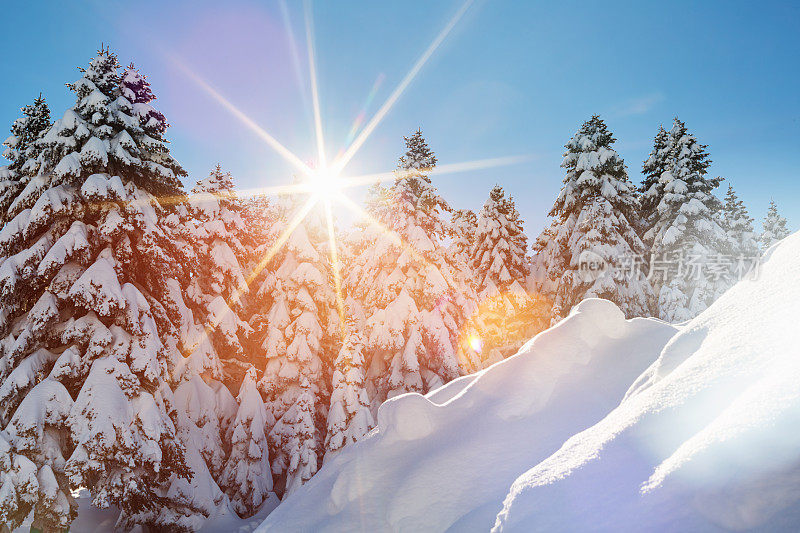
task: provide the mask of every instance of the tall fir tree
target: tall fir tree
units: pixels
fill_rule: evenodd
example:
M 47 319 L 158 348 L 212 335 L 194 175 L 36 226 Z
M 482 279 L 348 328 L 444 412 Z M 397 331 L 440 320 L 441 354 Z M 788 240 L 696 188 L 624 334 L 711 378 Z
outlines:
M 22 116 L 13 123 L 11 129 L 11 134 L 4 142 L 5 149 L 2 155 L 11 162 L 7 167 L 0 167 L 0 223 L 7 221 L 8 209 L 27 182 L 26 175 L 30 174 L 32 169 L 25 167 L 25 163 L 29 161 L 33 162 L 41 149 L 41 144 L 39 140 L 43 134 L 51 125 L 50 111 L 45 100 L 40 94 L 33 103 L 22 108 Z
M 4 157 L 10 161 L 9 170 L 17 172 L 23 170 L 23 165 L 30 157 L 28 150 L 34 147 L 35 142 L 39 139 L 43 132 L 51 126 L 50 109 L 41 93 L 31 104 L 21 108 L 22 116 L 13 123 L 11 129 L 11 135 L 2 143 L 6 148 L 3 153 Z
M 655 224 L 657 216 L 657 207 L 663 195 L 663 186 L 660 180 L 661 176 L 668 168 L 671 145 L 669 133 L 660 124 L 654 140 L 654 146 L 648 158 L 643 164 L 642 171 L 644 178 L 639 188 L 640 198 L 640 219 L 643 226 L 639 229 L 643 235 Z M 645 240 L 647 247 L 653 245 Z
M 454 210 L 452 214 L 452 242 L 450 246 L 449 252 L 451 260 L 469 267 L 471 259 L 471 252 L 474 245 L 477 228 L 477 215 L 473 211 L 466 209 Z
M 284 497 L 308 480 L 317 470 L 324 454 L 324 443 L 329 393 L 328 384 L 329 367 L 333 358 L 339 330 L 333 285 L 331 281 L 328 242 L 322 216 L 318 209 L 312 209 L 296 225 L 281 246 L 269 247 L 277 252 L 256 278 L 257 294 L 262 311 L 252 317 L 250 321 L 259 344 L 259 353 L 266 362 L 259 385 L 264 394 L 266 407 L 276 422 L 269 430 L 275 487 Z M 289 220 L 296 220 L 302 215 L 303 205 L 301 198 L 293 198 L 286 210 Z
M 353 296 L 361 302 L 366 318 L 366 349 L 370 364 L 368 372 L 368 389 L 374 411 L 384 399 L 406 392 L 426 392 L 460 375 L 463 371 L 459 359 L 459 329 L 470 312 L 469 303 L 460 298 L 456 269 L 449 261 L 443 244 L 449 229 L 442 216 L 450 208 L 437 192 L 428 175 L 438 161 L 418 130 L 406 139 L 406 152 L 400 159 L 394 182 L 391 186 L 372 188 L 368 200 L 368 211 L 374 219 L 372 224 L 364 227 L 360 242 L 364 243 L 361 252 L 353 259 L 345 283 Z
M 705 145 L 700 144 L 680 119 L 676 118 L 669 133 L 669 159 L 667 168 L 660 177 L 662 196 L 658 199 L 657 218 L 645 235 L 645 240 L 651 244 L 651 268 L 653 284 L 657 294 L 660 318 L 672 322 L 680 322 L 694 317 L 710 305 L 726 287 L 727 283 L 708 268 L 725 250 L 726 234 L 717 222 L 721 203 L 713 194 L 722 179 L 709 177 L 706 172 L 710 163 Z
M 720 257 L 719 264 L 715 265 L 715 275 L 719 275 L 724 289 L 731 286 L 741 279 L 754 267 L 759 255 L 759 247 L 753 227 L 753 220 L 749 215 L 743 201 L 739 199 L 731 184 L 729 184 L 723 205 L 718 217 L 719 224 L 725 233 L 726 239 L 722 247 L 724 256 Z
M 739 198 L 731 184 L 729 184 L 720 214 L 720 225 L 726 234 L 727 240 L 724 251 L 735 258 L 739 257 L 752 258 L 759 252 L 753 226 L 753 220 L 749 215 L 744 203 Z
M 553 301 L 553 322 L 566 316 L 572 307 L 585 298 L 598 297 L 607 299 L 617 304 L 626 316 L 647 316 L 651 314 L 652 288 L 641 272 L 630 266 L 645 253 L 645 246 L 637 233 L 639 204 L 632 184 L 628 178 L 623 160 L 612 148 L 615 139 L 603 121 L 595 115 L 583 125 L 567 144 L 562 166 L 566 171 L 562 189 L 549 215 L 554 219 L 538 238 L 535 247 L 540 268 L 546 275 L 541 288 Z
M 455 302 L 458 313 L 458 319 L 460 332 L 458 348 L 459 361 L 463 372 L 473 372 L 482 368 L 486 362 L 485 354 L 475 349 L 475 339 L 480 336 L 478 318 L 480 301 L 478 296 L 475 276 L 471 262 L 471 253 L 475 240 L 478 220 L 476 215 L 472 210 L 463 209 L 461 210 L 452 210 L 449 230 L 451 242 L 447 250 L 447 259 L 452 268 L 453 274 L 453 284 L 457 288 L 455 292 Z
M 223 380 L 233 391 L 237 390 L 249 365 L 246 361 L 245 348 L 252 329 L 244 318 L 248 288 L 246 278 L 247 248 L 252 246 L 242 215 L 244 208 L 235 192 L 232 176 L 217 165 L 210 175 L 197 183 L 188 198 L 185 211 L 174 219 L 176 228 L 196 251 L 199 274 L 189 282 L 189 298 L 196 307 L 205 327 L 203 332 L 197 339 L 196 359 L 185 370 L 190 376 L 204 370 L 210 371 L 215 378 Z M 202 345 L 208 341 L 220 360 L 206 361 L 211 351 Z
M 527 240 L 519 214 L 511 197 L 506 197 L 503 188 L 497 184 L 492 190 L 480 213 L 475 232 L 475 242 L 470 252 L 471 267 L 478 284 L 479 311 L 478 318 L 483 355 L 493 361 L 497 358 L 491 356 L 494 349 L 503 356 L 511 355 L 529 338 L 549 325 L 549 310 L 545 301 L 527 290 L 527 278 L 530 273 L 527 251 Z
M 2 463 L 0 476 L 22 476 L 24 483 L 4 485 L 3 500 L 16 502 L 15 506 L 0 508 L 0 521 L 13 526 L 32 511 L 36 529 L 63 530 L 76 515 L 72 489 L 87 487 L 97 507 L 118 506 L 121 511 L 117 526 L 128 530 L 140 525 L 186 530 L 196 526 L 195 513 L 201 511 L 191 495 L 170 490 L 192 475 L 180 440 L 175 399 L 171 389 L 172 371 L 182 358 L 177 320 L 179 305 L 168 287 L 192 275 L 162 224 L 166 212 L 156 195 L 181 192 L 179 177 L 186 173 L 170 155 L 162 135 L 153 136 L 122 91 L 117 57 L 102 49 L 71 88 L 76 94 L 76 104 L 33 142 L 38 147 L 23 165 L 25 186 L 9 207 L 10 220 L 0 232 L 0 384 L 1 396 L 0 433 L 12 459 Z M 37 474 L 39 498 L 30 500 L 34 482 L 30 468 Z
M 776 242 L 788 236 L 790 232 L 787 228 L 787 220 L 778 213 L 777 206 L 773 199 L 771 200 L 767 213 L 763 222 L 763 230 L 759 238 L 759 242 L 763 250 L 765 250 Z

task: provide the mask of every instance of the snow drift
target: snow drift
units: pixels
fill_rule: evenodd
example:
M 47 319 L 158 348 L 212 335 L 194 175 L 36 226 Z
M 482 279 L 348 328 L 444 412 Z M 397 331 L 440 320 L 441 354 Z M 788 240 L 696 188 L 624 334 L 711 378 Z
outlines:
M 537 531 L 614 530 L 756 530 L 798 529 L 800 522 L 800 330 L 796 325 L 800 309 L 800 234 L 795 234 L 768 251 L 756 280 L 743 280 L 700 316 L 679 329 L 651 319 L 625 320 L 612 303 L 587 299 L 566 320 L 530 341 L 517 355 L 475 375 L 456 380 L 425 397 L 411 393 L 386 402 L 378 413 L 378 428 L 363 441 L 346 449 L 323 467 L 316 477 L 277 508 L 258 531 L 304 530 Z
M 387 401 L 378 410 L 378 427 L 365 440 L 348 447 L 324 465 L 318 474 L 274 511 L 259 531 L 405 530 L 410 531 L 454 529 L 484 531 L 490 529 L 512 482 L 519 474 L 552 454 L 570 436 L 598 421 L 621 401 L 631 382 L 652 363 L 676 328 L 653 319 L 627 320 L 611 302 L 595 299 L 583 302 L 564 322 L 534 338 L 516 355 L 477 374 L 458 379 L 424 397 L 418 394 L 407 394 Z
M 794 234 L 768 252 L 757 279 L 742 281 L 671 339 L 656 362 L 634 383 L 623 402 L 597 425 L 570 438 L 559 451 L 521 476 L 513 484 L 495 524 L 495 531 L 542 530 L 798 530 L 800 521 L 800 337 L 797 321 L 800 314 L 800 234 Z

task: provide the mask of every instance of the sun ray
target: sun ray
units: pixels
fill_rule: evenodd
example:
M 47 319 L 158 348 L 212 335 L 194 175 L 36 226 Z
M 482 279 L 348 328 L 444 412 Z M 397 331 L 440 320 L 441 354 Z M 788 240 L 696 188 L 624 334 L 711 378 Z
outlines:
M 521 155 L 517 156 L 511 156 L 476 160 L 464 162 L 439 165 L 430 169 L 423 169 L 424 173 L 429 176 L 435 176 L 461 172 L 465 172 L 518 164 L 530 160 L 532 156 L 528 155 Z M 420 172 L 416 169 L 412 171 L 397 170 L 388 172 L 369 174 L 342 178 L 342 187 L 355 187 L 388 181 L 408 176 Z
M 296 212 L 276 241 L 273 244 L 258 263 L 253 269 L 246 279 L 246 282 L 248 286 L 260 273 L 278 252 L 282 247 L 297 227 L 307 215 L 317 202 L 316 198 L 312 197 Z
M 295 76 L 298 90 L 302 96 L 304 107 L 304 111 L 309 124 L 313 126 L 313 120 L 309 110 L 311 107 L 303 76 L 295 33 L 292 26 L 289 8 L 285 0 L 280 0 L 279 4 L 292 58 L 293 69 Z
M 383 233 L 391 239 L 393 243 L 402 248 L 427 266 L 437 267 L 413 247 L 405 242 L 397 232 L 388 227 L 355 203 L 355 202 L 343 195 L 338 195 L 336 199 L 370 224 L 377 228 Z M 453 287 L 457 286 L 453 278 L 446 279 L 447 283 Z M 443 276 L 447 278 L 447 272 L 441 272 Z
M 312 99 L 314 115 L 314 122 L 317 148 L 318 152 L 318 164 L 319 168 L 326 168 L 327 164 L 324 143 L 318 86 L 317 77 L 314 33 L 313 14 L 311 9 L 310 0 L 304 0 L 304 9 L 309 68 L 309 72 L 311 83 Z
M 333 167 L 335 174 L 341 172 L 390 110 L 432 55 L 439 47 L 473 2 L 473 0 L 466 0 L 419 58 L 389 97 L 370 120 L 354 141 L 340 157 L 334 162 Z
M 255 133 L 288 162 L 294 166 L 304 174 L 310 174 L 312 171 L 309 166 L 305 163 L 296 155 L 260 126 L 228 100 L 204 80 L 188 68 L 180 61 L 176 58 L 173 59 L 176 65 L 193 81 L 197 84 L 211 96 L 221 105 Z
M 391 239 L 394 244 L 408 252 L 418 260 L 427 266 L 431 266 L 438 269 L 438 267 L 432 263 L 423 255 L 410 245 L 406 243 L 398 233 L 385 225 L 349 198 L 341 194 L 334 197 L 337 200 L 371 225 L 377 228 L 383 233 Z M 446 271 L 439 270 L 447 283 L 451 288 L 455 288 L 459 285 L 454 278 Z
M 341 271 L 335 237 L 335 233 L 330 201 L 323 201 L 329 241 L 329 245 L 334 281 L 334 287 L 336 294 L 336 301 L 339 318 L 340 329 L 342 336 L 342 340 L 344 340 L 345 326 L 344 320 L 345 316 L 344 304 L 341 285 Z

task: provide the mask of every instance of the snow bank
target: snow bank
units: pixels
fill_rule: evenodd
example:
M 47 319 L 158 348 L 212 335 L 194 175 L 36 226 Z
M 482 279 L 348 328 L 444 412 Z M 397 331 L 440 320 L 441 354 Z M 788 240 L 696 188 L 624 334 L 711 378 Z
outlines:
M 800 529 L 800 330 L 800 234 L 794 234 L 770 250 L 757 280 L 743 280 L 672 338 L 656 362 L 634 383 L 623 402 L 598 424 L 572 437 L 557 452 L 519 477 L 514 483 L 496 520 L 495 531 L 620 531 L 643 530 L 700 531 L 757 529 L 771 531 Z
M 478 374 L 457 380 L 426 396 L 408 393 L 385 402 L 378 411 L 378 427 L 367 437 L 326 462 L 318 474 L 282 503 L 257 531 L 315 531 L 364 530 L 440 531 L 447 529 L 486 531 L 491 528 L 510 486 L 517 476 L 553 453 L 571 435 L 597 422 L 621 401 L 631 382 L 653 363 L 676 328 L 659 321 L 648 319 L 625 320 L 621 311 L 608 301 L 594 299 L 583 302 L 566 320 L 530 341 L 514 356 Z

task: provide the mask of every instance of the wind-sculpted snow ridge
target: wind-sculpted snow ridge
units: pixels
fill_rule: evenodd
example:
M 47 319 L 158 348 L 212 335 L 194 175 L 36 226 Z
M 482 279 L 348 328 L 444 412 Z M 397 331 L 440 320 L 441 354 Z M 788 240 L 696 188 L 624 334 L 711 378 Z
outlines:
M 495 524 L 494 531 L 800 531 L 800 330 L 797 323 L 800 312 L 800 234 L 793 234 L 769 250 L 755 280 L 741 281 L 671 339 L 656 362 L 633 384 L 622 403 L 598 424 L 572 437 L 557 452 L 519 477 L 513 484 Z
M 621 401 L 631 382 L 653 363 L 676 328 L 654 319 L 626 319 L 614 303 L 592 298 L 579 305 L 567 319 L 528 342 L 518 354 L 475 375 L 460 378 L 426 396 L 410 393 L 386 401 L 378 410 L 378 427 L 362 441 L 350 446 L 327 462 L 318 474 L 270 514 L 258 531 L 399 531 L 490 530 L 510 486 L 519 475 L 555 452 L 567 438 L 599 421 Z

